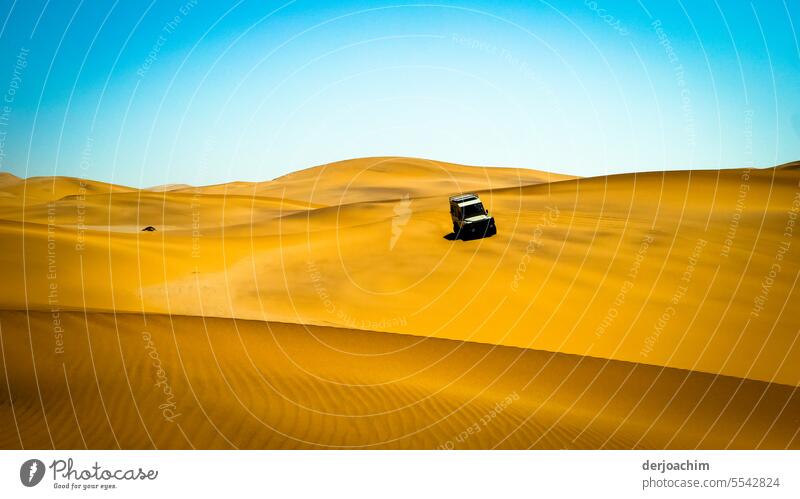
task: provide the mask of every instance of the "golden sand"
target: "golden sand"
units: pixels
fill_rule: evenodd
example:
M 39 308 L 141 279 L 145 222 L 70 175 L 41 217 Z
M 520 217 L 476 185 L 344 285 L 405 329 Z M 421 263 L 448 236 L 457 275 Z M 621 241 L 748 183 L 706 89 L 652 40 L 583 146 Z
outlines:
M 796 164 L 767 169 L 644 173 L 580 179 L 525 169 L 481 168 L 407 158 L 367 158 L 307 169 L 267 182 L 243 182 L 196 188 L 178 185 L 142 190 L 64 177 L 22 179 L 0 174 L 0 243 L 3 277 L 0 298 L 2 448 L 222 448 L 375 447 L 402 448 L 800 448 L 800 319 L 795 312 L 800 261 L 794 235 L 800 207 L 800 173 Z M 498 235 L 477 241 L 452 240 L 447 195 L 477 191 L 498 223 Z

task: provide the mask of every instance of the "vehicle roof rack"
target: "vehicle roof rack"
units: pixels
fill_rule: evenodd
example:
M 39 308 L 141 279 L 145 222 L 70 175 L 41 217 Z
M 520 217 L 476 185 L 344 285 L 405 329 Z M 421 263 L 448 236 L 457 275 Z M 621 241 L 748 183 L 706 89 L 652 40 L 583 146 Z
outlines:
M 455 195 L 450 197 L 449 200 L 452 202 L 460 203 L 466 201 L 475 199 L 479 199 L 477 195 L 473 193 L 463 193 L 465 194 Z

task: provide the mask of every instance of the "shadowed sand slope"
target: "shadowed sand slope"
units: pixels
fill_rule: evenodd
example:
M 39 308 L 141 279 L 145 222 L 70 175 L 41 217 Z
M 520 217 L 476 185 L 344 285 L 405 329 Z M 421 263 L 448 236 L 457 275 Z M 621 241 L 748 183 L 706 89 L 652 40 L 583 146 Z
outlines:
M 1 384 L 10 386 L 13 406 L 6 400 L 0 407 L 3 448 L 149 448 L 316 448 L 320 447 L 421 448 L 697 448 L 799 448 L 800 396 L 793 387 L 644 365 L 447 340 L 289 324 L 180 317 L 98 314 L 62 313 L 60 319 L 68 334 L 58 354 L 50 328 L 52 316 L 46 313 L 1 312 L 2 344 L 6 367 Z
M 217 364 L 191 358 L 208 352 L 208 336 L 247 323 L 252 339 L 279 329 L 292 338 L 307 334 L 302 325 L 326 326 L 333 337 L 416 345 L 413 351 L 421 360 L 466 342 L 452 357 L 463 372 L 474 361 L 458 360 L 464 352 L 524 352 L 514 370 L 559 365 L 585 383 L 597 372 L 604 381 L 591 390 L 605 404 L 616 397 L 611 373 L 638 373 L 625 383 L 628 400 L 636 400 L 629 383 L 656 383 L 657 389 L 618 432 L 620 414 L 581 399 L 565 414 L 572 391 L 548 385 L 559 397 L 541 399 L 532 384 L 522 392 L 517 380 L 496 393 L 491 386 L 497 372 L 481 364 L 472 371 L 481 381 L 437 391 L 401 425 L 402 441 L 373 429 L 350 429 L 339 419 L 311 419 L 312 409 L 290 429 L 295 413 L 274 409 L 276 433 L 257 445 L 296 446 L 308 431 L 307 443 L 333 445 L 434 446 L 471 420 L 457 417 L 415 441 L 407 430 L 466 403 L 473 417 L 515 389 L 520 397 L 506 416 L 521 421 L 538 410 L 520 431 L 498 430 L 507 446 L 725 446 L 725 433 L 715 427 L 709 435 L 691 433 L 699 423 L 677 430 L 678 420 L 721 422 L 735 445 L 795 446 L 797 420 L 783 419 L 779 401 L 764 409 L 760 393 L 781 393 L 792 408 L 794 387 L 800 386 L 800 317 L 795 313 L 800 262 L 795 234 L 800 205 L 800 171 L 793 168 L 658 172 L 578 179 L 531 170 L 470 167 L 410 158 L 365 158 L 308 169 L 270 181 L 151 191 L 67 178 L 5 179 L 0 190 L 0 263 L 4 272 L 0 310 L 88 311 L 92 342 L 119 353 L 117 330 L 138 329 L 137 314 L 181 316 L 161 344 L 184 340 L 166 365 L 177 371 L 194 362 L 210 372 Z M 187 371 L 181 394 L 194 437 L 180 443 L 172 432 L 157 446 L 201 446 L 248 445 L 208 437 L 204 412 L 227 411 L 233 402 L 214 401 L 213 395 L 232 392 L 227 383 L 251 383 L 265 367 L 258 352 L 237 368 L 243 354 L 222 350 L 232 374 L 199 382 Z M 386 384 L 386 392 L 336 391 L 338 385 L 317 385 L 307 373 L 283 374 L 279 369 L 268 372 L 294 397 L 314 396 L 341 409 L 385 410 L 386 404 L 423 398 L 448 375 Z M 452 240 L 447 195 L 463 191 L 478 191 L 499 226 L 497 236 L 475 241 Z M 344 384 L 373 383 L 395 368 L 376 359 L 331 363 L 325 376 L 341 375 Z M 681 440 L 660 436 L 659 398 L 680 392 L 708 412 L 668 410 Z M 143 396 L 152 386 L 109 366 L 108 388 Z M 762 442 L 750 425 L 734 438 L 733 424 L 752 412 L 747 423 L 774 434 Z M 54 326 L 39 317 L 30 328 L 35 337 L 52 338 Z M 270 385 L 246 388 L 238 385 L 254 408 Z M 87 334 L 85 325 L 74 318 L 63 329 L 65 338 Z M 555 433 L 540 439 L 543 413 L 559 420 Z M 104 392 L 92 376 L 81 380 L 88 398 Z M 28 331 L 3 323 L 6 343 Z M 206 334 L 196 317 L 218 317 Z M 686 377 L 686 386 L 662 385 L 664 378 Z M 127 406 L 132 431 L 145 423 Z M 467 446 L 493 446 L 498 441 L 473 439 Z M 125 316 L 122 326 L 102 314 L 111 312 Z M 422 365 L 409 358 L 397 364 L 413 370 Z M 152 445 L 138 434 L 125 442 Z M 486 387 L 492 397 L 470 399 Z M 32 382 L 9 374 L 11 384 Z M 733 415 L 726 402 L 742 403 Z M 238 432 L 235 417 L 228 431 Z M 156 232 L 140 232 L 151 224 Z

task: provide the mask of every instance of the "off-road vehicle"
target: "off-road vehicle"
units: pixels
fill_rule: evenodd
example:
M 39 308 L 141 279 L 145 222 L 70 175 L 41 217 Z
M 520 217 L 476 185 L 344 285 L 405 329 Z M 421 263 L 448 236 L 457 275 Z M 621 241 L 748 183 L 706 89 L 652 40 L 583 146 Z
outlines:
M 468 193 L 449 197 L 450 207 L 450 212 L 453 225 L 453 232 L 457 238 L 465 239 L 487 237 L 496 234 L 496 227 L 494 218 L 490 216 L 488 212 L 484 207 L 479 197 L 476 194 Z

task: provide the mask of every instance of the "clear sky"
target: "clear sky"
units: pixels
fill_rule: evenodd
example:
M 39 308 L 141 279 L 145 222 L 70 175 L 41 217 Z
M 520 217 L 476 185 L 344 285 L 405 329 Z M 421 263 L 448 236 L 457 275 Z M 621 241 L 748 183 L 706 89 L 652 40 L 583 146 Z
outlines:
M 311 165 L 362 156 L 404 155 L 471 164 L 526 167 L 585 176 L 647 170 L 765 166 L 800 159 L 800 3 L 795 0 L 627 1 L 452 0 L 423 4 L 388 1 L 143 1 L 0 0 L 0 169 L 20 176 L 69 175 L 139 186 L 173 183 L 207 184 L 235 180 L 265 180 Z

